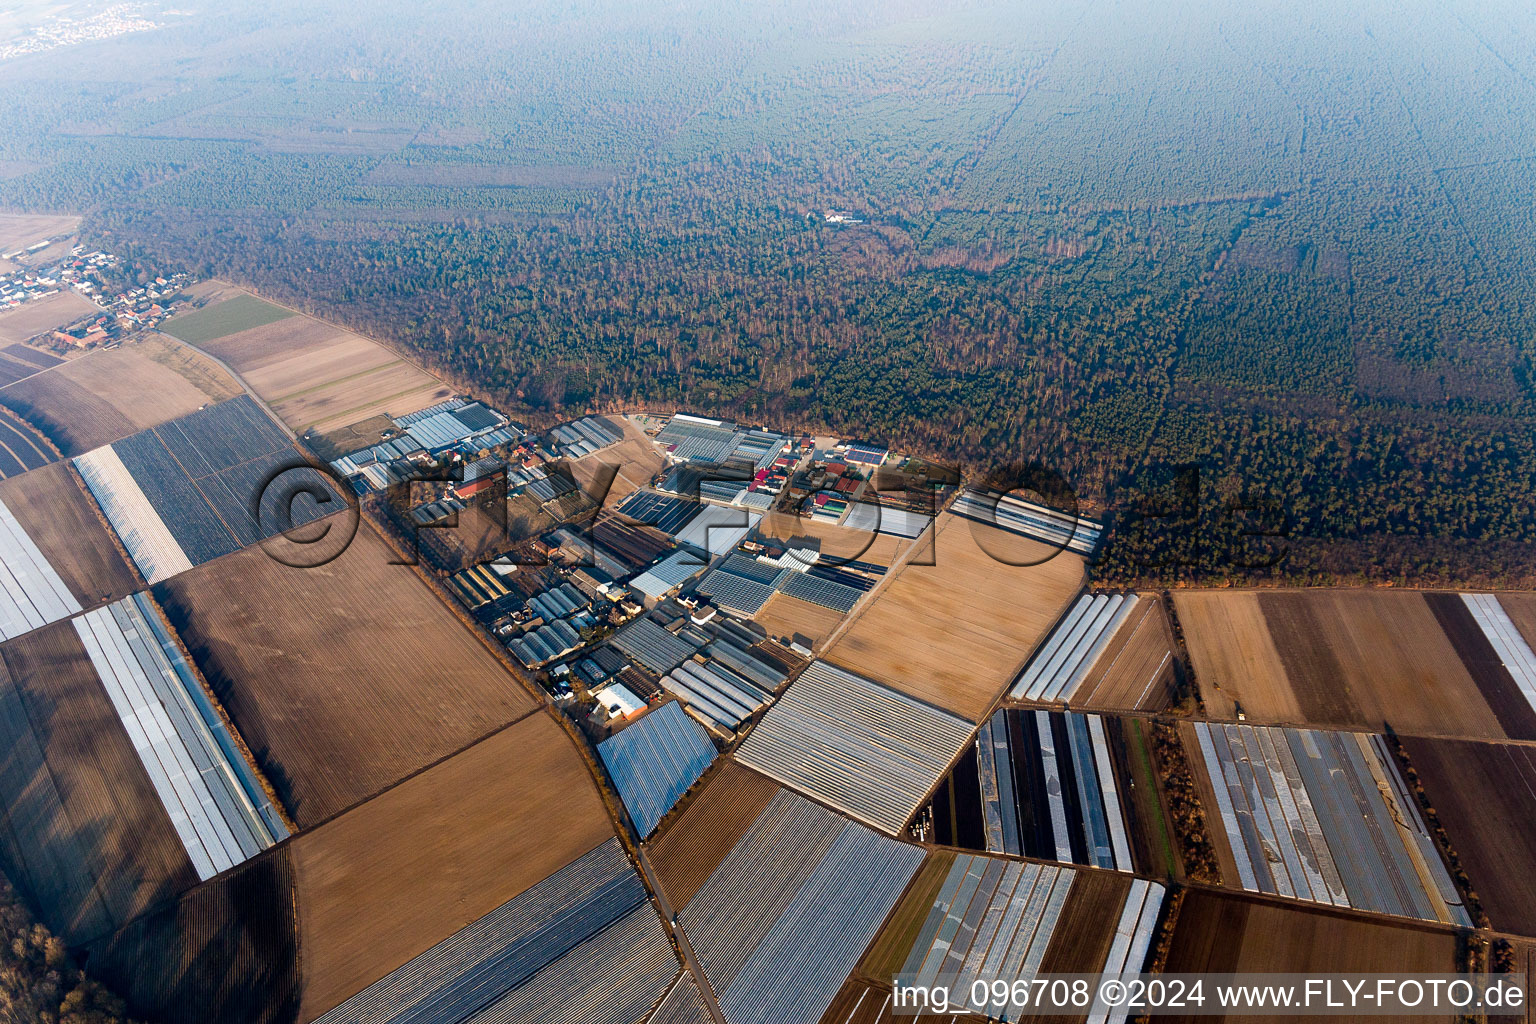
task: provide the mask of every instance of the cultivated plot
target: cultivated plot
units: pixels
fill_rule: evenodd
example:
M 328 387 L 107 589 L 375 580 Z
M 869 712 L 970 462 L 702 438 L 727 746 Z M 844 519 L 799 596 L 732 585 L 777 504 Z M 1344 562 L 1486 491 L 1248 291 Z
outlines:
M 39 299 L 0 313 L 0 344 L 7 345 L 20 343 L 70 324 L 87 316 L 101 312 L 100 308 L 88 299 L 73 291 L 61 291 L 45 298 Z
M 76 455 L 240 394 L 240 385 L 203 354 L 164 338 L 154 337 L 115 348 L 95 351 L 0 390 L 0 402 L 39 428 L 66 455 Z
M 1141 844 L 1123 803 L 1124 773 L 1113 751 L 1119 739 L 1114 720 L 1092 715 L 1005 707 L 988 719 L 939 788 L 919 821 L 940 844 L 1128 871 L 1135 870 L 1134 852 Z
M 79 456 L 73 462 L 146 580 L 154 583 L 342 508 L 342 500 L 324 476 L 309 468 L 284 434 L 248 396 L 242 395 Z M 268 486 L 282 476 L 280 486 Z
M 245 293 L 235 293 L 203 308 L 177 316 L 166 322 L 161 329 L 166 333 L 185 342 L 200 345 L 242 331 L 295 316 L 292 312 Z
M 211 337 L 187 338 L 232 367 L 292 430 L 326 435 L 382 414 L 401 415 L 425 408 L 452 396 L 448 387 L 376 342 L 304 315 L 290 315 L 280 318 L 258 320 Z M 228 302 L 199 312 L 216 312 Z
M 555 1021 L 579 1019 L 597 1024 L 631 1024 L 653 1007 L 678 969 L 677 957 L 627 856 L 616 839 L 612 839 L 477 919 L 319 1018 L 316 1024 L 345 1024 L 361 1020 L 382 1024 L 421 1020 L 425 1014 L 439 1024 L 506 1019 Z
M 0 347 L 0 389 L 38 373 L 47 368 L 61 364 L 63 360 L 34 348 L 19 344 L 11 344 Z
M 977 980 L 1015 980 L 1041 973 L 1135 973 L 1141 971 L 1155 935 L 1166 887 L 1128 876 L 962 854 L 935 858 L 949 865 L 942 874 L 925 867 L 861 964 L 861 973 L 878 982 L 899 978 L 907 985 L 945 985 L 963 1001 Z M 972 1005 L 971 1010 L 1001 1019 L 1005 1006 L 984 1003 Z
M 81 611 L 81 605 L 9 508 L 0 501 L 0 640 L 8 640 Z
M 72 623 L 199 878 L 204 880 L 253 856 L 288 836 L 288 831 L 203 692 L 200 681 L 158 619 L 158 612 L 143 594 L 76 617 Z
M 1451 929 L 1376 920 L 1336 911 L 1288 906 L 1239 895 L 1193 890 L 1186 893 L 1177 918 L 1164 971 L 1171 973 L 1315 973 L 1324 972 L 1390 974 L 1439 973 L 1457 970 L 1457 938 Z M 1227 1020 L 1265 1021 L 1274 1017 L 1230 1015 Z M 1159 1018 L 1165 1020 L 1209 1021 L 1210 1017 L 1174 1017 Z M 1356 1020 L 1350 1017 L 1312 1019 Z
M 1205 705 L 1214 718 L 1235 718 L 1239 707 L 1249 721 L 1279 724 L 1314 724 L 1379 731 L 1386 724 L 1403 733 L 1502 738 L 1508 733 L 1424 595 L 1419 593 L 1341 590 L 1296 592 L 1180 591 L 1174 599 Z
M 1183 727 L 1202 763 L 1220 825 L 1216 838 L 1228 846 L 1243 889 L 1380 913 L 1464 925 L 1471 923 L 1416 805 L 1379 737 L 1358 734 L 1201 723 Z
M 47 440 L 38 433 L 34 427 L 8 411 L 0 413 L 0 477 L 11 478 L 52 463 L 57 457 Z
M 72 234 L 79 225 L 80 217 L 71 215 L 7 213 L 0 215 L 0 253 L 8 253 L 60 235 Z
M 195 885 L 199 877 L 74 624 L 60 621 L 0 646 L 0 727 L 5 734 L 0 750 L 5 871 L 52 930 L 74 946 L 105 935 L 162 901 Z
M 1080 687 L 1088 673 L 1096 668 L 1100 658 L 1137 606 L 1137 597 L 1133 594 L 1085 594 L 1072 605 L 1046 641 L 1038 648 L 1011 691 L 1013 699 L 1049 703 L 1075 703 L 1078 697 Z
M 1082 587 L 1085 565 L 1079 556 L 1062 552 L 1035 566 L 1006 565 L 988 553 L 1002 551 L 1039 558 L 1053 554 L 1051 547 L 947 514 L 938 521 L 932 565 L 908 563 L 859 609 L 826 654 L 829 661 L 977 722 L 1018 675 L 1030 653 Z
M 303 951 L 303 1020 L 312 1020 L 613 837 L 612 825 L 591 776 L 568 738 L 549 716 L 540 714 L 524 720 L 323 825 L 298 836 L 292 844 Z M 676 971 L 673 963 L 646 1009 Z
M 1536 837 L 1529 824 L 1536 819 L 1536 749 L 1522 745 L 1408 737 L 1402 740 L 1410 763 L 1490 921 L 1494 929 L 1528 935 L 1536 931 L 1536 883 L 1529 866 L 1536 861 Z
M 82 607 L 88 609 L 128 596 L 138 585 L 132 571 L 93 502 L 74 477 L 69 464 L 61 462 L 0 482 L 0 500 L 69 592 Z
M 296 822 L 307 828 L 528 712 L 534 702 L 503 665 L 406 566 L 390 564 L 395 555 L 365 523 L 344 553 L 324 566 L 305 569 L 281 565 L 258 546 L 171 579 L 155 588 L 157 597 Z
M 674 907 L 684 907 L 782 787 L 726 757 L 678 816 L 648 845 L 648 857 L 667 897 Z
M 793 794 L 782 792 L 776 796 L 677 917 L 730 1024 L 781 1024 L 785 1021 L 814 1021 L 821 1017 L 924 859 L 922 850 L 886 838 Z
M 971 736 L 970 723 L 819 660 L 811 664 L 784 694 L 735 754 L 742 763 L 823 801 L 893 836 L 901 831 Z
M 300 988 L 297 908 L 290 848 L 285 845 L 274 848 L 156 907 L 83 949 L 94 977 L 129 1002 L 137 1015 L 168 1024 L 293 1024 L 299 1008 Z

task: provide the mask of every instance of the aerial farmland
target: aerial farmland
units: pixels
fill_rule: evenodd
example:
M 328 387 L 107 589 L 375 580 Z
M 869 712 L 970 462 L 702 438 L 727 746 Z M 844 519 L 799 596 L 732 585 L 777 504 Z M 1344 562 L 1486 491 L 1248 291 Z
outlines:
M 701 416 L 591 415 L 537 431 L 364 337 L 212 282 L 158 334 L 60 361 L 39 354 L 7 392 L 18 431 L 37 431 L 39 459 L 0 484 L 0 728 L 11 752 L 0 763 L 0 869 L 33 913 L 139 1014 L 172 1024 L 415 1021 L 430 1010 L 449 1020 L 894 1024 L 901 985 L 1188 971 L 1453 970 L 1476 966 L 1483 936 L 1510 961 L 1536 913 L 1523 879 L 1529 769 L 1521 743 L 1536 735 L 1536 601 L 1513 592 L 1121 589 L 1093 583 L 1103 524 L 925 474 L 925 462 L 880 446 Z M 924 1020 L 998 1020 L 1016 1015 L 992 998 Z M 288 475 L 303 486 L 274 496 L 267 485 Z

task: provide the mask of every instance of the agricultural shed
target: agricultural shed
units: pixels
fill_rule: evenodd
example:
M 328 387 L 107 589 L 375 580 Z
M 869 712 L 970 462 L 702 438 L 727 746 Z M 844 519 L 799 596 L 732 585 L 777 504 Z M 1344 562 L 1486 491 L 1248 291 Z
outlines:
M 771 699 L 771 694 L 746 677 L 723 664 L 711 661 L 699 662 L 690 660 L 683 662 L 662 679 L 662 685 L 695 711 L 728 731 L 733 731 Z
M 758 523 L 762 517 L 757 514 L 743 510 L 707 504 L 674 537 L 679 544 L 687 545 L 714 556 L 721 555 L 734 549 Z
M 639 490 L 630 496 L 618 507 L 617 511 L 630 518 L 660 530 L 670 536 L 674 536 L 683 530 L 703 507 L 697 502 L 646 490 Z
M 8 640 L 81 611 L 81 605 L 6 505 L 0 501 L 0 640 Z
M 505 597 L 511 593 L 498 575 L 487 565 L 481 564 L 460 572 L 448 578 L 448 585 L 468 609 L 472 610 Z
M 824 1013 L 925 857 L 919 848 L 888 839 L 796 795 L 781 791 L 775 796 L 677 917 L 701 964 L 728 1024 L 783 1024 L 788 1021 L 815 1021 Z
M 613 647 L 646 668 L 659 675 L 669 672 L 693 655 L 698 647 L 669 632 L 648 616 L 636 621 L 614 636 L 610 642 Z
M 737 759 L 769 776 L 824 801 L 858 819 L 893 835 L 900 831 L 970 738 L 971 724 L 847 671 L 817 660 L 804 671 L 738 751 Z
M 630 586 L 647 598 L 659 600 L 705 569 L 705 564 L 700 556 L 690 551 L 678 550 L 668 555 L 645 572 L 630 581 Z
M 617 839 L 611 839 L 384 976 L 317 1019 L 316 1024 L 445 1024 L 502 1019 L 554 1022 L 576 1021 L 624 1024 L 639 1020 L 660 998 L 680 966 L 643 887 Z
M 1209 781 L 1224 838 L 1230 848 L 1243 889 L 1386 914 L 1466 925 L 1471 923 L 1416 804 L 1379 737 L 1359 734 L 1201 723 L 1191 725 Z
M 934 516 L 926 514 L 873 503 L 857 502 L 851 505 L 843 525 L 848 528 L 868 532 L 874 532 L 906 539 L 914 539 L 920 536 L 932 521 Z
M 656 435 L 656 442 L 667 449 L 672 458 L 677 460 L 716 464 L 723 462 L 735 451 L 745 434 L 727 421 L 716 420 L 679 413 Z
M 844 458 L 847 463 L 872 467 L 877 467 L 883 464 L 889 454 L 889 449 L 868 444 L 855 442 L 848 444 Z
M 680 704 L 670 701 L 646 715 L 637 722 L 598 745 L 598 752 L 640 837 L 646 837 L 712 763 L 716 755 L 715 747 L 704 730 L 687 715 Z
M 1102 524 L 1084 517 L 1074 515 L 1007 494 L 1000 494 L 971 488 L 962 493 L 951 507 L 953 514 L 1086 555 L 1092 555 L 1099 543 L 1102 532 Z

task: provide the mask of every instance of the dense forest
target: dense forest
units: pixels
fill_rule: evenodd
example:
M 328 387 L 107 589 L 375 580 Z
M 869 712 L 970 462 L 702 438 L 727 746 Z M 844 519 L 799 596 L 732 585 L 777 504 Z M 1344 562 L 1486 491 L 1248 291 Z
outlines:
M 1339 581 L 1536 585 L 1536 315 L 1529 140 L 1536 137 L 1536 16 L 1519 2 L 1311 4 L 1093 0 L 1057 5 L 830 2 L 653 4 L 590 0 L 564 6 L 455 3 L 422 19 L 417 6 L 228 5 L 215 17 L 163 10 L 158 30 L 6 62 L 10 119 L 0 133 L 0 207 L 84 211 L 89 235 L 107 245 L 226 277 L 413 350 L 429 365 L 537 423 L 580 410 L 675 406 L 888 440 L 984 475 L 992 466 L 1034 461 L 1056 469 L 1114 527 L 1096 573 L 1108 582 Z
M 123 1002 L 83 976 L 71 958 L 63 941 L 36 922 L 7 881 L 0 875 L 0 1020 L 9 1024 L 118 1024 L 127 1020 Z

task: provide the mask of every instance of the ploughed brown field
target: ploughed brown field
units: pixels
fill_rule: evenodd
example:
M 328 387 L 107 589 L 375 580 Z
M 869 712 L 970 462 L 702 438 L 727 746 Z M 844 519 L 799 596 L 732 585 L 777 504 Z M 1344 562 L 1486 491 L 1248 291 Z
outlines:
M 535 706 L 533 698 L 455 614 L 406 566 L 390 564 L 395 555 L 365 522 L 348 548 L 336 559 L 318 568 L 293 568 L 274 560 L 260 544 L 206 564 L 157 585 L 155 594 L 297 824 L 308 828 L 523 715 Z
M 1501 738 L 1509 733 L 1423 593 L 1366 590 L 1250 591 L 1178 591 L 1174 599 L 1202 696 L 1212 719 L 1234 719 L 1239 708 L 1252 723 L 1312 725 L 1379 731 L 1388 725 L 1402 733 Z
M 310 1020 L 608 839 L 614 832 L 591 775 L 563 730 L 548 716 L 538 713 L 326 823 L 239 865 L 88 947 L 92 973 L 153 1018 L 171 1024 L 229 1021 L 281 1024 Z
M 836 629 L 843 617 L 842 613 L 779 592 L 770 598 L 753 620 L 768 631 L 769 636 L 791 638 L 798 634 L 810 639 L 815 647 L 819 647 Z
M 24 476 L 0 481 L 0 498 L 85 610 L 118 600 L 139 589 L 137 578 L 119 549 L 93 503 L 67 463 L 58 462 L 30 472 Z
M 1406 737 L 1403 741 L 1409 759 L 1494 929 L 1528 935 L 1536 934 L 1536 876 L 1530 868 L 1536 861 L 1536 768 L 1536 748 L 1525 745 Z
M 937 533 L 932 550 L 920 539 L 907 562 L 858 608 L 824 655 L 832 662 L 976 722 L 987 713 L 998 696 L 1011 685 L 1036 646 L 1084 584 L 1084 563 L 1080 557 L 1060 551 L 1037 566 L 1010 565 L 992 556 L 998 552 L 1015 561 L 1051 556 L 1052 547 L 945 513 L 935 525 Z
M 297 315 L 204 342 L 199 346 L 231 366 L 262 399 L 295 431 L 316 430 L 323 434 L 385 413 L 401 415 L 449 398 L 452 389 L 375 342 L 313 318 Z
M 613 508 L 635 491 L 647 484 L 665 465 L 665 458 L 652 440 L 626 416 L 612 415 L 601 418 L 615 429 L 622 429 L 623 439 L 619 443 L 570 464 L 573 478 L 585 493 L 594 494 L 598 488 L 597 479 L 606 467 L 615 467 L 612 480 L 603 500 L 604 507 Z
M 13 343 L 0 346 L 0 387 L 4 387 L 36 374 L 49 367 L 58 365 L 64 361 L 57 357 L 26 345 Z
M 1444 973 L 1456 970 L 1456 935 L 1448 926 L 1413 925 L 1327 910 L 1285 905 L 1241 895 L 1190 889 L 1179 910 L 1165 971 L 1169 973 L 1245 973 L 1249 972 L 1332 973 Z M 1233 1014 L 1224 1019 L 1262 1021 L 1274 1018 Z M 1314 1017 L 1310 1020 L 1351 1020 L 1347 1017 Z M 1189 1021 L 1210 1021 L 1213 1017 L 1188 1017 Z M 1451 1018 L 1415 1017 L 1426 1022 Z M 1167 1020 L 1186 1020 L 1182 1017 L 1162 1017 Z
M 109 350 L 94 351 L 0 390 L 0 401 L 34 424 L 67 455 L 77 455 L 239 394 L 244 390 L 229 375 L 201 353 L 166 338 L 155 337 Z
M 682 910 L 781 788 L 774 782 L 743 767 L 730 758 L 720 758 L 718 770 L 706 780 L 692 800 L 648 847 L 648 859 L 674 912 Z
M 1525 592 L 1517 593 L 1499 593 L 1498 598 L 1500 603 L 1513 622 L 1528 646 L 1536 650 L 1536 594 Z
M 196 873 L 72 625 L 67 621 L 50 625 L 0 646 L 0 866 L 46 924 L 73 945 L 110 933 L 153 906 L 198 883 Z
M 50 237 L 73 232 L 79 225 L 80 217 L 67 215 L 6 213 L 0 215 L 0 253 L 7 252 L 26 247 Z
M 614 830 L 591 776 L 569 738 L 547 713 L 526 719 L 295 840 L 292 845 L 303 967 L 302 1021 L 313 1018 L 608 839 Z
M 0 314 L 0 345 L 24 342 L 38 335 L 63 327 L 100 310 L 94 303 L 73 291 L 61 291 L 53 295 L 32 301 Z
M 1074 707 L 1108 710 L 1156 710 L 1167 706 L 1173 674 L 1173 637 L 1161 600 L 1154 596 L 1142 596 L 1079 686 L 1071 702 Z

